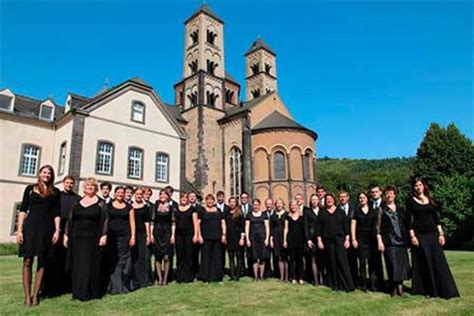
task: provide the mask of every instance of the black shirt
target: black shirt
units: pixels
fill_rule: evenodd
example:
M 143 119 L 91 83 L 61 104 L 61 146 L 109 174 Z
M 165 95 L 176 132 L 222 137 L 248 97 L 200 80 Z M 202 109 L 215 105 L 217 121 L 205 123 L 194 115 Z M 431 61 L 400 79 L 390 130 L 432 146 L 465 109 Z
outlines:
M 190 207 L 186 210 L 184 211 L 180 211 L 178 207 L 174 212 L 174 220 L 176 224 L 176 233 L 182 235 L 194 235 L 193 214 L 196 213 L 196 209 L 192 206 L 188 206 Z
M 201 233 L 204 240 L 219 240 L 222 235 L 222 230 L 221 221 L 224 217 L 218 208 L 215 212 L 210 212 L 205 209 L 202 212 L 198 213 L 198 216 L 201 221 Z
M 353 217 L 352 219 L 356 221 L 356 234 L 359 233 L 374 233 L 375 225 L 376 214 L 378 214 L 373 209 L 369 207 L 368 212 L 364 213 L 362 209 L 359 206 L 354 212 Z
M 405 205 L 409 220 L 409 229 L 414 229 L 418 233 L 428 233 L 437 232 L 437 225 L 440 225 L 440 221 L 439 216 L 438 209 L 430 203 L 425 205 L 419 203 L 412 198 L 409 198 Z
M 123 236 L 130 235 L 130 231 L 129 214 L 132 208 L 128 203 L 124 208 L 120 209 L 115 208 L 112 204 L 108 205 L 109 228 L 109 232 L 114 235 L 119 236 Z
M 72 191 L 71 192 L 61 191 L 60 194 L 60 204 L 61 220 L 63 221 L 68 219 L 69 215 L 69 213 L 74 206 L 78 203 L 81 198 L 79 195 Z
M 289 213 L 286 217 L 286 221 L 288 222 L 288 229 L 287 240 L 288 248 L 291 249 L 303 248 L 305 243 L 304 224 L 303 216 L 301 214 L 295 221 Z
M 318 220 L 316 226 L 316 235 L 323 238 L 330 238 L 343 237 L 349 235 L 349 231 L 348 222 L 346 215 L 341 209 L 337 208 L 332 214 L 328 212 L 326 208 L 324 208 L 319 211 Z
M 135 217 L 136 233 L 145 234 L 146 232 L 146 228 L 145 223 L 149 223 L 151 220 L 150 208 L 148 207 L 146 203 L 140 208 L 136 208 L 134 209 L 135 213 Z

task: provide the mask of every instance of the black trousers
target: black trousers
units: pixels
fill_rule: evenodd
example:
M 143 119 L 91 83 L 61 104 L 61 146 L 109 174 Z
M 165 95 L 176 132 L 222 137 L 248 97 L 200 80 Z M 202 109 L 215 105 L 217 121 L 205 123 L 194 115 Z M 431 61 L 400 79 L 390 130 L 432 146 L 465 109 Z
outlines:
M 218 282 L 222 281 L 224 274 L 222 263 L 222 245 L 221 240 L 204 240 L 201 251 L 201 261 L 199 275 L 199 280 L 206 282 Z
M 192 241 L 194 235 L 186 234 L 176 234 L 176 259 L 177 263 L 176 278 L 177 282 L 192 282 L 195 276 L 194 265 L 194 245 Z
M 288 249 L 289 261 L 289 266 L 288 264 L 289 272 L 289 277 L 291 280 L 295 280 L 299 281 L 304 279 L 304 266 L 303 262 L 304 252 L 303 248 L 291 248 L 293 249 Z

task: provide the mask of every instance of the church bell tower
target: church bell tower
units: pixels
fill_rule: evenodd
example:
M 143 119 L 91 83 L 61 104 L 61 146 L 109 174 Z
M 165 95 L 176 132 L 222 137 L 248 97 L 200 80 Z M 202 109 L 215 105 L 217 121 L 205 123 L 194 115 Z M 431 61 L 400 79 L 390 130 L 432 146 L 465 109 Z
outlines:
M 246 62 L 246 100 L 248 101 L 273 91 L 277 90 L 276 58 L 276 55 L 272 49 L 264 42 L 262 38 L 258 37 L 252 44 L 245 54 Z

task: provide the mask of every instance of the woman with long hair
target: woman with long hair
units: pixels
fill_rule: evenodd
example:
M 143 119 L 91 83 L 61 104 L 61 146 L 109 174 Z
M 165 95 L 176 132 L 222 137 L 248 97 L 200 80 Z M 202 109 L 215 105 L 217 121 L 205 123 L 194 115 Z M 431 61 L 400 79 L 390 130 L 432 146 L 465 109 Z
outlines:
M 177 265 L 176 280 L 179 283 L 188 283 L 194 281 L 194 269 L 193 262 L 194 242 L 196 242 L 198 238 L 198 230 L 196 227 L 198 219 L 197 211 L 189 202 L 188 193 L 182 192 L 180 195 L 179 205 L 174 211 L 174 215 L 173 219 L 175 228 L 171 230 L 173 235 L 171 238 L 175 240 L 176 248 L 176 261 Z
M 270 228 L 269 219 L 267 213 L 262 212 L 260 208 L 261 207 L 261 203 L 259 199 L 254 199 L 252 205 L 252 211 L 247 216 L 245 224 L 245 233 L 247 246 L 251 252 L 251 256 L 253 264 L 254 281 L 262 281 L 265 267 L 265 261 L 269 256 L 269 250 Z
M 132 206 L 125 199 L 125 188 L 120 186 L 114 190 L 114 200 L 108 206 L 108 215 L 109 219 L 108 226 L 108 240 L 107 244 L 112 259 L 112 263 L 110 267 L 110 275 L 107 289 L 109 293 L 116 294 L 127 293 L 133 289 L 131 282 L 132 263 L 131 256 L 131 248 L 135 246 L 136 242 L 136 232 L 134 210 Z
M 318 243 L 318 248 L 323 250 L 327 261 L 326 268 L 327 272 L 326 277 L 327 285 L 334 290 L 353 291 L 354 287 L 351 275 L 346 250 L 350 247 L 349 234 L 349 227 L 346 215 L 342 209 L 336 207 L 336 197 L 331 193 L 327 193 L 325 197 L 325 207 L 319 213 L 316 228 L 316 232 Z
M 99 298 L 103 295 L 101 263 L 102 257 L 101 247 L 105 246 L 107 241 L 108 220 L 108 216 L 104 201 L 97 196 L 98 187 L 97 180 L 91 177 L 86 179 L 83 185 L 84 191 L 84 197 L 77 202 L 72 208 L 69 213 L 65 233 L 63 239 L 64 247 L 68 248 L 68 254 L 67 267 L 71 270 L 72 290 L 72 298 L 84 301 Z
M 359 279 L 358 285 L 359 284 L 362 291 L 367 291 L 367 286 L 368 272 L 370 272 L 369 263 L 372 254 L 376 249 L 374 236 L 375 234 L 374 227 L 375 229 L 376 211 L 369 206 L 369 195 L 365 192 L 360 192 L 357 197 L 359 204 L 354 213 L 351 223 L 351 238 L 353 247 L 356 251 L 357 255 L 359 271 L 358 275 Z
M 155 269 L 157 277 L 158 285 L 167 285 L 168 281 L 168 277 L 170 270 L 170 261 L 173 254 L 174 239 L 172 237 L 172 231 L 173 211 L 170 204 L 171 197 L 166 190 L 162 189 L 159 193 L 159 197 L 155 204 L 155 209 L 152 216 L 151 228 L 151 241 L 154 245 L 155 265 Z
M 48 259 L 54 255 L 54 249 L 53 245 L 58 241 L 60 232 L 60 194 L 58 189 L 54 187 L 55 174 L 53 168 L 49 165 L 40 167 L 36 184 L 27 186 L 24 192 L 21 206 L 19 211 L 16 240 L 19 245 L 19 257 L 23 257 L 23 268 L 22 272 L 24 296 L 24 305 L 39 305 L 39 296 L 45 270 L 45 264 Z M 35 256 L 37 259 L 37 266 L 34 287 L 31 295 L 32 271 Z
M 403 289 L 403 281 L 409 279 L 409 263 L 407 250 L 408 244 L 407 221 L 407 217 L 403 207 L 398 206 L 395 201 L 397 193 L 395 186 L 388 186 L 384 191 L 384 197 L 385 203 L 381 205 L 377 213 L 376 228 L 378 246 L 378 250 L 383 253 L 385 261 L 386 270 L 389 282 L 389 290 L 392 297 L 397 296 L 405 296 Z
M 147 248 L 151 241 L 150 223 L 151 219 L 150 209 L 144 198 L 144 188 L 137 188 L 134 193 L 134 198 L 132 202 L 132 206 L 134 210 L 136 231 L 136 245 L 131 249 L 132 261 L 132 286 L 134 290 L 148 286 L 150 281 L 149 278 L 150 262 L 148 254 L 148 248 Z
M 296 200 L 292 200 L 289 207 L 290 211 L 285 220 L 284 233 L 284 243 L 283 241 L 284 248 L 288 249 L 289 263 L 289 276 L 293 284 L 304 284 L 303 278 L 304 274 L 303 260 L 304 252 L 305 236 L 303 215 L 300 213 L 300 209 Z
M 420 177 L 416 177 L 412 182 L 412 194 L 405 204 L 406 210 L 409 216 L 409 222 L 410 228 L 409 232 L 412 246 L 412 293 L 433 297 L 439 297 L 447 299 L 460 296 L 443 250 L 445 243 L 445 238 L 439 215 L 439 207 L 434 201 L 432 197 L 426 181 Z
M 241 210 L 237 200 L 235 197 L 228 198 L 229 212 L 225 214 L 226 225 L 227 229 L 227 251 L 229 259 L 230 280 L 238 281 L 240 277 L 239 272 L 243 263 L 240 256 L 238 255 L 240 250 L 244 245 L 245 241 L 244 224 L 244 218 Z
M 288 282 L 288 263 L 287 252 L 285 248 L 284 250 L 283 243 L 284 225 L 287 214 L 286 210 L 284 208 L 285 205 L 282 199 L 277 199 L 275 203 L 275 212 L 271 215 L 270 220 L 271 231 L 270 246 L 273 252 L 273 260 L 278 261 L 278 265 L 279 279 L 280 282 Z
M 321 262 L 322 258 L 321 254 L 317 246 L 316 230 L 316 226 L 317 220 L 320 210 L 319 206 L 320 204 L 320 198 L 315 194 L 311 194 L 310 199 L 309 208 L 305 208 L 303 212 L 304 225 L 305 229 L 305 236 L 307 248 L 310 254 L 311 258 L 311 269 L 313 276 L 313 284 L 316 286 L 323 284 L 322 271 L 323 271 Z
M 224 216 L 220 210 L 215 206 L 215 198 L 212 194 L 208 194 L 205 199 L 205 208 L 198 214 L 199 232 L 199 241 L 202 245 L 201 252 L 201 258 L 199 275 L 199 279 L 205 283 L 222 281 L 224 275 L 223 264 L 222 266 L 223 249 L 222 245 L 225 245 L 226 241 L 226 225 Z

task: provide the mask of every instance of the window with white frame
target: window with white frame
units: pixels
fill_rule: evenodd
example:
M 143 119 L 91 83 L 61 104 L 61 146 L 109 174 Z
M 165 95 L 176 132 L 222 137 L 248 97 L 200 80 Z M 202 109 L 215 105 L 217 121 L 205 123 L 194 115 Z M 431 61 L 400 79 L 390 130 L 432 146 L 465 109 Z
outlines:
M 48 105 L 43 104 L 41 105 L 40 114 L 40 118 L 46 120 L 52 120 L 53 118 L 53 107 Z
M 32 145 L 24 145 L 22 151 L 20 174 L 23 176 L 35 176 L 37 172 L 39 161 L 40 152 L 40 148 L 38 146 Z
M 128 164 L 128 170 L 127 174 L 129 178 L 136 178 L 138 179 L 142 177 L 143 154 L 143 151 L 138 148 L 132 147 L 129 149 Z
M 99 141 L 97 148 L 96 171 L 99 174 L 112 175 L 113 168 L 113 164 L 114 146 L 111 142 Z
M 240 149 L 234 146 L 231 151 L 230 160 L 230 197 L 239 197 L 241 193 L 242 183 L 242 153 Z
M 58 175 L 60 175 L 64 174 L 66 161 L 66 142 L 63 142 L 60 147 L 59 155 L 58 168 Z
M 168 182 L 169 159 L 169 158 L 168 154 L 160 152 L 156 154 L 156 171 L 155 178 L 157 182 Z
M 135 102 L 132 102 L 132 116 L 131 114 L 132 121 L 143 123 L 144 123 L 145 117 L 145 105 L 142 103 L 137 101 L 133 101 Z

